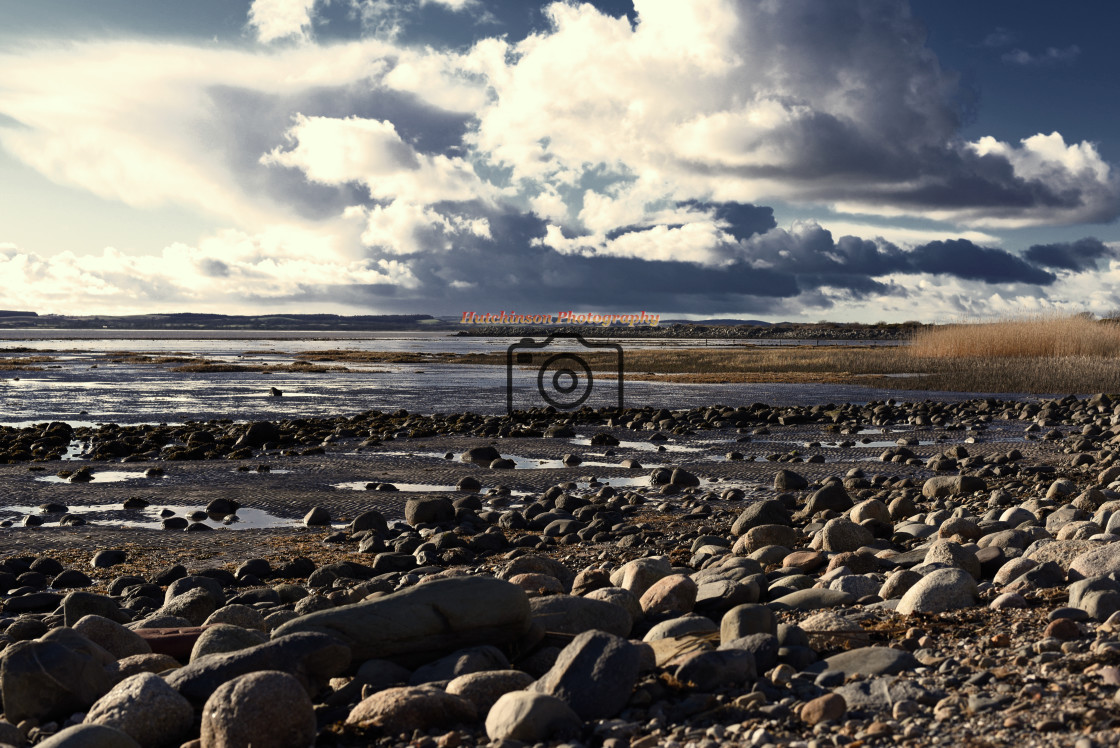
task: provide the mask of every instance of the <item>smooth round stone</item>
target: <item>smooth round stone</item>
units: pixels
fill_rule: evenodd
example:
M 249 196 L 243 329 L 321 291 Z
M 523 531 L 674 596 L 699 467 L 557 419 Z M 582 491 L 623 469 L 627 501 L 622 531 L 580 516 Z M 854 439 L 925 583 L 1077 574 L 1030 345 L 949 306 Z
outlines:
M 899 602 L 897 610 L 900 614 L 927 613 L 943 612 L 975 605 L 977 597 L 977 590 L 975 578 L 966 571 L 956 568 L 948 568 L 931 571 L 909 589 Z
M 1051 611 L 1048 615 L 1048 620 L 1052 621 L 1063 618 L 1072 620 L 1076 622 L 1081 622 L 1089 620 L 1089 615 L 1083 609 L 1072 607 L 1060 607 Z
M 317 730 L 314 708 L 305 689 L 294 676 L 278 671 L 259 671 L 238 677 L 218 687 L 206 702 L 202 711 L 201 744 L 206 748 L 229 748 L 252 745 L 312 745 L 315 741 Z

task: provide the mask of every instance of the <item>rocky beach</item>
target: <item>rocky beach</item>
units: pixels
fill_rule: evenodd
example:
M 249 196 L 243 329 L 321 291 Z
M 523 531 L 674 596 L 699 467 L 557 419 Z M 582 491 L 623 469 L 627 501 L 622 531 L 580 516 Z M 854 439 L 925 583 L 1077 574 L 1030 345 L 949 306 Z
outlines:
M 1115 695 L 1120 685 L 1120 462 L 1120 405 L 1103 395 L 1081 398 L 767 406 L 523 412 L 509 416 L 370 412 L 344 417 L 75 428 L 58 422 L 0 430 L 0 478 L 6 497 L 1 540 L 0 744 L 57 746 L 550 745 L 596 746 L 1105 745 L 1115 743 Z

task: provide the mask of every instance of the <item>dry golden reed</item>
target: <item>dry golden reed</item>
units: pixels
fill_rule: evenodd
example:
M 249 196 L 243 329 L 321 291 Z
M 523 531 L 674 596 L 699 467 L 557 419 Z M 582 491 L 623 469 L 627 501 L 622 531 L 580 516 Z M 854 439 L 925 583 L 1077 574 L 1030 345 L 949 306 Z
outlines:
M 1065 316 L 1046 315 L 989 322 L 963 323 L 923 329 L 914 334 L 909 350 L 912 356 L 920 358 L 1054 358 L 1083 356 L 1110 358 L 1120 357 L 1120 325 L 1113 321 L 1097 321 L 1082 315 Z

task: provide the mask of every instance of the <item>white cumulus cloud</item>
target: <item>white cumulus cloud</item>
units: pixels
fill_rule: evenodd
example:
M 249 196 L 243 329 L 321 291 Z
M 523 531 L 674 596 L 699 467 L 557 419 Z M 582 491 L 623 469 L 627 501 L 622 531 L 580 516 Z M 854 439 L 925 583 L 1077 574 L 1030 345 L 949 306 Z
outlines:
M 249 13 L 248 24 L 254 28 L 258 38 L 263 44 L 286 38 L 296 37 L 307 40 L 310 36 L 313 19 L 313 13 L 316 0 L 253 0 Z

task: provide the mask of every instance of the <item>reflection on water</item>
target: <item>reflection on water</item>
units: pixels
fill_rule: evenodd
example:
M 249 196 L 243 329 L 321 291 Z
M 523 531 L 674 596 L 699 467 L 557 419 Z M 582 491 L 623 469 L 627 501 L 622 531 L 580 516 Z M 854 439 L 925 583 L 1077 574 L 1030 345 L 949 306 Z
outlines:
M 95 483 L 111 483 L 145 479 L 158 480 L 164 476 L 148 476 L 145 472 L 139 471 L 96 471 L 91 474 L 89 481 L 71 481 L 70 477 L 61 477 L 56 475 L 36 477 L 36 481 L 52 483 L 68 483 L 72 482 Z
M 457 492 L 456 486 L 451 485 L 405 483 L 399 483 L 387 481 L 353 481 L 330 484 L 332 488 L 343 490 L 374 491 L 379 489 L 367 489 L 367 486 L 376 486 L 384 484 L 389 484 L 395 487 L 397 491 L 406 492 Z M 393 492 L 389 488 L 380 492 Z
M 616 448 L 637 450 L 648 452 L 679 452 L 683 453 L 704 451 L 704 447 L 697 447 L 681 445 L 668 442 L 660 442 L 620 440 Z M 584 446 L 592 445 L 590 438 L 577 438 L 570 441 L 574 444 Z

